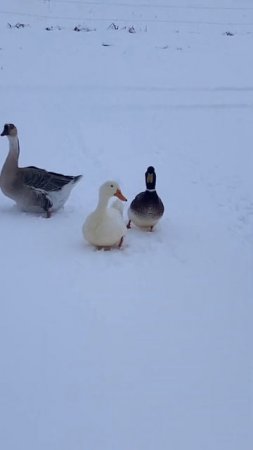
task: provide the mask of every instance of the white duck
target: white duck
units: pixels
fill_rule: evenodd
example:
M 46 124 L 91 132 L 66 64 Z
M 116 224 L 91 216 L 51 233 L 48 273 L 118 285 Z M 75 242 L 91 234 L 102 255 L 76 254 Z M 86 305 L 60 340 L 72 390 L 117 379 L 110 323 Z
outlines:
M 123 205 L 117 200 L 108 206 L 109 200 L 111 197 L 115 196 L 122 201 L 128 201 L 122 193 L 116 181 L 107 181 L 99 188 L 99 198 L 97 207 L 86 219 L 83 225 L 82 229 L 84 237 L 89 243 L 95 246 L 99 249 L 109 249 L 112 247 L 117 246 L 120 248 L 123 242 L 123 238 L 127 231 L 126 226 L 123 220 Z
M 9 152 L 1 171 L 0 180 L 0 188 L 4 194 L 15 201 L 22 210 L 30 212 L 45 212 L 47 217 L 51 217 L 51 212 L 57 210 L 63 206 L 68 198 L 72 189 L 81 178 L 81 175 L 75 176 L 69 176 L 58 173 L 48 171 L 33 166 L 25 167 L 19 167 L 18 164 L 20 149 L 17 128 L 12 124 L 5 124 L 1 136 L 7 136 L 9 143 Z

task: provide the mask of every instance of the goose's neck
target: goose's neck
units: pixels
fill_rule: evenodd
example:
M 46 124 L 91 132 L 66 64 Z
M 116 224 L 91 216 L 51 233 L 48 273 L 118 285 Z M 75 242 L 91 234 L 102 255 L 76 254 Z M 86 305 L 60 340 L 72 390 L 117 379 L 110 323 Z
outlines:
M 18 166 L 18 161 L 20 150 L 19 145 L 19 141 L 17 136 L 8 136 L 9 144 L 9 152 L 6 159 L 2 169 L 2 173 L 4 171 L 12 171 L 12 170 L 17 168 Z

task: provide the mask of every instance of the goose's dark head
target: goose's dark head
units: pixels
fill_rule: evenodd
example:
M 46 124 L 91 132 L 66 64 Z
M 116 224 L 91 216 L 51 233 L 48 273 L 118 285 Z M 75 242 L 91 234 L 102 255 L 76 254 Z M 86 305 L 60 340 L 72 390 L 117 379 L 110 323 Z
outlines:
M 150 166 L 147 170 L 145 174 L 145 176 L 146 186 L 147 190 L 155 190 L 156 184 L 156 175 L 154 167 Z
M 17 136 L 17 129 L 14 124 L 5 124 L 4 127 L 3 132 L 2 130 L 1 136 Z

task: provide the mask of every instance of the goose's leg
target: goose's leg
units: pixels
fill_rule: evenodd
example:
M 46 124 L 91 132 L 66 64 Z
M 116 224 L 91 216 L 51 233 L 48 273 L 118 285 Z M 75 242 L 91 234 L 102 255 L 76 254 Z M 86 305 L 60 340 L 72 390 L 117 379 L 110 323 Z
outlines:
M 127 228 L 130 229 L 131 227 L 131 221 L 130 219 L 127 225 Z
M 121 248 L 124 238 L 123 236 L 122 236 L 119 243 L 118 247 Z
M 155 226 L 150 226 L 150 227 L 149 231 L 152 232 L 153 231 L 153 227 Z
M 53 205 L 51 201 L 46 195 L 47 194 L 42 193 L 42 206 L 46 214 L 46 218 L 50 218 L 51 216 L 51 210 Z
M 50 210 L 46 210 L 46 218 L 50 218 L 51 216 L 51 211 Z

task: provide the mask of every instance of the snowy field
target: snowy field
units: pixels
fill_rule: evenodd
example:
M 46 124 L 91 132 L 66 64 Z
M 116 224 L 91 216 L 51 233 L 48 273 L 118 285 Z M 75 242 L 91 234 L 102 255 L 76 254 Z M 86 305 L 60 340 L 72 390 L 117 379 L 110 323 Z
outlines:
M 252 446 L 252 422 L 250 396 L 252 389 L 251 352 L 253 215 L 252 179 L 253 147 L 253 0 L 0 0 L 0 130 L 7 121 L 18 127 L 21 148 L 20 165 L 32 165 L 71 175 L 83 174 L 83 179 L 74 189 L 65 208 L 49 219 L 19 212 L 9 198 L 0 195 L 1 264 L 0 335 L 0 450 L 250 450 Z M 146 233 L 134 228 L 129 230 L 121 250 L 98 252 L 82 240 L 81 227 L 86 217 L 96 206 L 99 186 L 108 179 L 116 179 L 129 201 L 144 188 L 144 172 L 149 165 L 154 165 L 157 173 L 157 190 L 165 205 L 165 215 L 153 233 Z M 0 166 L 8 153 L 8 141 L 4 136 L 0 141 Z

